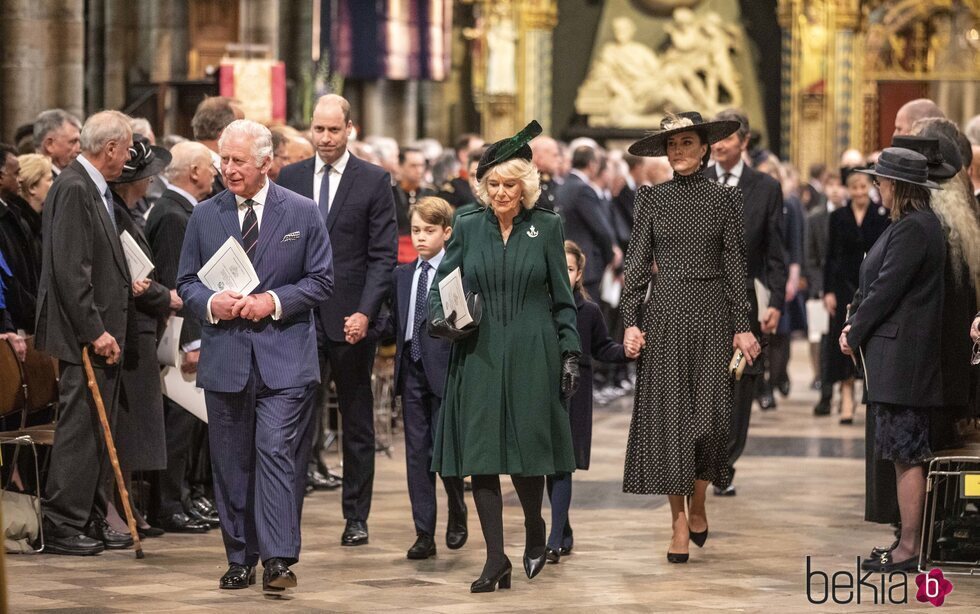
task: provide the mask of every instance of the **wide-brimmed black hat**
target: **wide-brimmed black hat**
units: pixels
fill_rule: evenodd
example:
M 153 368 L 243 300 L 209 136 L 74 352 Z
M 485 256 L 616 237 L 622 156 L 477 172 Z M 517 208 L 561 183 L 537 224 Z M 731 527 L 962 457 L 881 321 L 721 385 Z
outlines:
M 928 179 L 929 175 L 928 161 L 924 155 L 910 149 L 897 147 L 889 147 L 882 151 L 873 167 L 869 169 L 862 169 L 857 172 L 922 186 L 931 189 L 940 189 L 936 183 Z
M 141 135 L 133 134 L 133 145 L 130 149 L 130 158 L 123 168 L 123 173 L 111 183 L 117 184 L 133 182 L 159 174 L 172 161 L 172 154 L 164 148 L 151 145 L 147 139 Z
M 930 179 L 944 180 L 955 176 L 962 167 L 962 161 L 956 144 L 946 136 L 931 137 L 907 135 L 893 137 L 892 146 L 913 150 L 926 157 L 929 170 L 928 174 Z
M 536 120 L 532 120 L 526 127 L 512 137 L 495 142 L 485 150 L 479 162 L 475 176 L 478 181 L 494 166 L 511 159 L 520 158 L 528 161 L 532 161 L 532 152 L 528 143 L 542 132 L 542 128 Z
M 666 117 L 661 122 L 660 130 L 632 144 L 628 149 L 629 153 L 638 156 L 648 156 L 655 157 L 667 155 L 666 148 L 667 137 L 682 132 L 694 130 L 705 134 L 708 146 L 727 137 L 740 129 L 741 123 L 736 120 L 726 120 L 704 121 L 700 113 L 696 112 L 684 112 Z

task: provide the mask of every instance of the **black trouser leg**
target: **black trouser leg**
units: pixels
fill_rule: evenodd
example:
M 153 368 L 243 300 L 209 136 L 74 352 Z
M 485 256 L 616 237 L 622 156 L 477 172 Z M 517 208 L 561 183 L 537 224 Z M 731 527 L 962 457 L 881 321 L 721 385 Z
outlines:
M 521 503 L 525 517 L 526 545 L 525 551 L 528 557 L 535 558 L 543 556 L 546 543 L 545 523 L 541 513 L 545 481 L 544 476 L 510 476 Z
M 481 527 L 486 544 L 487 552 L 487 559 L 484 569 L 483 575 L 491 574 L 506 564 L 507 559 L 504 549 L 502 502 L 499 475 L 473 475 L 472 480 L 472 492 L 475 505 L 481 523 Z
M 743 375 L 742 379 L 735 383 L 734 396 L 734 405 L 732 415 L 732 426 L 729 443 L 729 463 L 734 476 L 734 465 L 744 450 L 747 438 L 755 389 L 757 379 L 761 376 L 753 375 Z
M 770 381 L 773 387 L 778 387 L 788 380 L 788 365 L 790 357 L 791 345 L 790 346 L 791 338 L 789 334 L 772 334 L 769 339 L 769 365 Z
M 163 397 L 166 435 L 167 467 L 158 473 L 158 484 L 157 509 L 153 512 L 156 518 L 168 517 L 185 511 L 182 503 L 183 493 L 186 488 L 186 470 L 197 425 L 201 422 L 190 413 L 168 398 Z

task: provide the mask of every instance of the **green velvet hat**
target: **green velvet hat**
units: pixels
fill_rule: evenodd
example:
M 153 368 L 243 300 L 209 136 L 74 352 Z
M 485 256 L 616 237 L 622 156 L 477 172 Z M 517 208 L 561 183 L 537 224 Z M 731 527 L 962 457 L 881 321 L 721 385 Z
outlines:
M 512 137 L 498 141 L 489 146 L 481 157 L 476 173 L 476 178 L 479 182 L 492 167 L 511 159 L 517 158 L 532 161 L 532 152 L 528 143 L 534 138 L 542 133 L 542 127 L 536 120 L 532 120 L 526 127 Z

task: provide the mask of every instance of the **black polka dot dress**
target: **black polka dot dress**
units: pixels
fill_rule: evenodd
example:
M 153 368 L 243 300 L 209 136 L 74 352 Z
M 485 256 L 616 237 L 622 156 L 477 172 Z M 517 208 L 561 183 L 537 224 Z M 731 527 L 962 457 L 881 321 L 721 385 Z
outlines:
M 624 470 L 624 492 L 640 494 L 692 495 L 695 479 L 708 480 L 723 488 L 733 479 L 726 459 L 732 407 L 732 382 L 726 370 L 731 358 L 733 333 L 749 331 L 749 308 L 745 288 L 746 269 L 741 190 L 723 186 L 697 173 L 689 176 L 678 175 L 660 186 L 640 188 L 636 198 L 634 228 L 629 242 L 621 307 L 626 327 L 640 326 L 647 342 L 638 362 L 638 376 Z M 659 273 L 651 274 L 655 262 Z

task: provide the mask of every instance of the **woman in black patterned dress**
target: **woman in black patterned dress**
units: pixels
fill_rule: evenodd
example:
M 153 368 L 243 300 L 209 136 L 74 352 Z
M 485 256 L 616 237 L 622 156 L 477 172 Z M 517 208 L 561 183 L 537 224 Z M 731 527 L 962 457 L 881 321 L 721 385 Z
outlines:
M 628 350 L 643 346 L 638 365 L 638 376 L 624 472 L 624 492 L 669 495 L 673 534 L 667 557 L 671 563 L 687 562 L 690 540 L 701 547 L 708 536 L 704 497 L 710 482 L 724 488 L 732 481 L 727 452 L 732 406 L 732 384 L 727 369 L 734 348 L 741 350 L 751 363 L 762 349 L 750 331 L 745 283 L 746 269 L 741 191 L 709 180 L 700 172 L 707 162 L 710 145 L 736 131 L 739 122 L 727 121 L 703 122 L 699 113 L 685 113 L 663 120 L 661 131 L 630 146 L 633 155 L 667 156 L 675 175 L 672 180 L 658 186 L 641 188 L 636 198 L 634 227 L 626 260 L 625 285 L 621 302 Z M 640 314 L 651 280 L 650 297 Z

